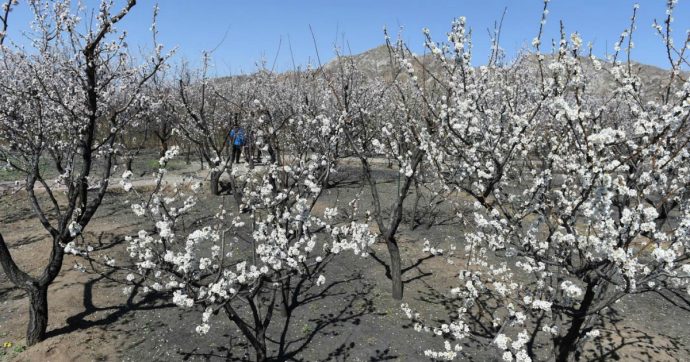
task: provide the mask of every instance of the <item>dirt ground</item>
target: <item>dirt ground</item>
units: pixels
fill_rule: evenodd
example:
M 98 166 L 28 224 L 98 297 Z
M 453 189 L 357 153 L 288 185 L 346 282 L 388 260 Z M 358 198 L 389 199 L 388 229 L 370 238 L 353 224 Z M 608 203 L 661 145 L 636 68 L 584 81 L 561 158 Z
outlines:
M 172 305 L 169 298 L 143 293 L 123 293 L 123 272 L 98 273 L 86 264 L 86 272 L 79 271 L 74 265 L 85 261 L 68 256 L 61 273 L 49 290 L 49 339 L 35 346 L 26 349 L 22 342 L 28 314 L 27 298 L 20 290 L 13 288 L 5 275 L 0 272 L 0 361 L 186 361 L 247 360 L 251 352 L 236 327 L 221 317 L 213 320 L 209 334 L 200 337 L 193 329 L 201 320 L 201 310 L 183 310 Z M 269 332 L 274 355 L 279 347 L 291 361 L 378 361 L 389 360 L 412 361 L 424 360 L 423 351 L 429 348 L 442 349 L 442 340 L 414 331 L 400 309 L 400 303 L 390 298 L 390 283 L 382 266 L 371 257 L 361 258 L 345 253 L 326 268 L 326 285 L 309 287 L 286 332 L 281 328 L 285 318 L 276 317 Z M 637 361 L 690 361 L 690 310 L 672 305 L 656 294 L 630 297 L 615 306 L 598 343 L 587 346 L 589 359 Z M 443 298 L 456 279 L 457 268 L 446 263 L 444 257 L 429 258 L 422 250 L 421 239 L 440 240 L 459 231 L 460 225 L 446 224 L 428 228 L 423 225 L 412 230 L 407 224 L 402 227 L 400 240 L 405 266 L 405 301 L 430 320 L 442 321 L 451 307 Z M 33 215 L 21 192 L 1 196 L 0 229 L 19 265 L 30 272 L 36 273 L 46 262 L 42 259 L 49 247 L 45 232 Z M 130 196 L 114 189 L 107 196 L 97 214 L 84 232 L 85 241 L 101 252 L 125 261 L 123 236 L 150 227 L 134 216 L 125 202 Z M 345 200 L 362 190 L 356 176 L 329 192 L 324 199 L 324 204 Z M 469 339 L 465 342 L 464 359 L 474 361 L 496 360 L 498 356 L 493 349 L 478 346 L 476 340 Z M 197 166 L 181 166 L 172 175 L 203 177 Z M 376 245 L 375 250 L 382 259 L 387 260 L 384 245 Z M 395 192 L 395 182 L 388 182 L 384 194 Z M 381 180 L 390 179 L 392 173 L 382 168 Z

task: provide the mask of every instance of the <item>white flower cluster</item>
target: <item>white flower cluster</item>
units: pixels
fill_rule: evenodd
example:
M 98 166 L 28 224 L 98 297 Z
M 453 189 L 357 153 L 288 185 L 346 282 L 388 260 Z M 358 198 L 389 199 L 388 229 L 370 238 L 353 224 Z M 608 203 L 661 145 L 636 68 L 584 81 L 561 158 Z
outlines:
M 133 186 L 131 182 L 132 173 L 130 170 L 126 170 L 122 175 L 122 180 L 121 178 L 120 184 L 125 192 L 129 192 L 132 188 Z

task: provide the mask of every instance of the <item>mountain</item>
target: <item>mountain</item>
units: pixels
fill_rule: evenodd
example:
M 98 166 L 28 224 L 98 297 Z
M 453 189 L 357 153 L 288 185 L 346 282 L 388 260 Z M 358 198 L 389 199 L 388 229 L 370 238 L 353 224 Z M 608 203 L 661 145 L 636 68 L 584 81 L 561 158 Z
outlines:
M 392 73 L 390 64 L 391 56 L 385 44 L 355 55 L 341 56 L 332 60 L 323 66 L 323 71 L 330 73 L 337 72 L 342 63 L 352 62 L 368 77 L 380 77 L 384 79 L 390 79 Z M 671 71 L 654 66 L 632 62 L 631 67 L 633 73 L 639 77 L 642 83 L 643 99 L 648 100 L 658 100 L 665 95 L 665 90 L 670 80 Z M 602 96 L 611 95 L 617 86 L 614 76 L 607 70 L 611 68 L 611 63 L 601 60 L 601 70 L 596 70 L 592 61 L 588 58 L 582 57 L 582 62 L 585 74 L 589 77 L 589 88 L 594 89 L 595 94 Z M 436 63 L 431 61 L 430 54 L 422 56 L 417 56 L 417 61 L 412 62 L 421 78 L 422 64 L 433 72 L 438 71 Z M 527 55 L 518 58 L 517 62 L 526 62 L 528 67 L 533 67 L 536 73 L 537 65 L 536 55 Z M 682 78 L 686 80 L 690 73 L 681 73 Z M 544 65 L 548 65 L 550 55 L 548 55 Z M 677 82 L 681 78 L 676 77 Z
M 333 75 L 337 74 L 341 68 L 349 63 L 353 63 L 366 78 L 377 78 L 386 81 L 390 81 L 394 71 L 391 66 L 391 55 L 386 45 L 382 45 L 361 53 L 352 55 L 342 55 L 331 60 L 316 71 L 317 75 L 320 71 Z M 631 66 L 632 72 L 640 78 L 643 92 L 642 97 L 643 101 L 659 100 L 665 96 L 665 91 L 669 83 L 671 74 L 669 70 L 650 65 L 632 62 Z M 588 78 L 588 89 L 593 92 L 596 96 L 605 98 L 610 97 L 618 86 L 610 70 L 612 63 L 600 60 L 601 68 L 596 70 L 593 61 L 584 56 L 581 60 L 584 69 L 584 73 Z M 427 76 L 421 69 L 425 68 L 434 73 L 440 72 L 438 62 L 432 61 L 430 53 L 417 57 L 412 63 L 421 81 L 431 82 L 432 78 Z M 537 77 L 538 65 L 536 56 L 532 54 L 527 54 L 519 57 L 514 61 L 525 63 Z M 252 74 L 218 78 L 213 81 L 222 83 L 233 82 L 241 82 Z M 682 72 L 676 79 L 677 84 L 690 76 L 689 72 Z M 277 79 L 284 79 L 294 72 L 289 71 L 278 75 Z M 547 55 L 544 64 L 547 68 L 552 55 Z M 406 77 L 405 72 L 398 76 Z

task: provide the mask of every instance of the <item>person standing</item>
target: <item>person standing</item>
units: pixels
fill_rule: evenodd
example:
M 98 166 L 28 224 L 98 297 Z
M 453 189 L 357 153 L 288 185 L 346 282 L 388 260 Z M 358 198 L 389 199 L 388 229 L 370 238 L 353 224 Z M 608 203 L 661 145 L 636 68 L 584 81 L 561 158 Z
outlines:
M 230 132 L 229 137 L 232 143 L 232 149 L 231 162 L 240 164 L 240 160 L 242 149 L 245 143 L 245 132 L 243 128 L 236 124 L 235 124 Z

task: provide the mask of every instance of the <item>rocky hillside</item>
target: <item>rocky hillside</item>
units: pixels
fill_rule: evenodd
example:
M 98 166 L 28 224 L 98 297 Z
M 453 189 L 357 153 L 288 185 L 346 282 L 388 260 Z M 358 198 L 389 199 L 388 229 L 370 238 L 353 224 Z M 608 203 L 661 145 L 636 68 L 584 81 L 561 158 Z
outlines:
M 343 55 L 332 60 L 325 64 L 320 70 L 329 74 L 337 74 L 343 66 L 353 63 L 366 77 L 390 80 L 394 73 L 391 64 L 391 55 L 386 45 L 381 45 L 359 54 L 351 55 Z M 637 63 L 632 63 L 632 70 L 640 79 L 643 85 L 643 98 L 648 101 L 661 99 L 670 80 L 670 71 L 654 66 Z M 600 70 L 596 70 L 591 60 L 583 59 L 585 74 L 590 78 L 588 83 L 590 91 L 594 89 L 594 94 L 603 97 L 609 96 L 617 86 L 614 78 L 609 71 L 611 64 L 602 61 Z M 417 56 L 417 60 L 413 63 L 421 79 L 431 82 L 431 77 L 425 77 L 422 66 L 434 73 L 439 72 L 438 63 L 431 60 L 430 54 Z M 526 55 L 518 58 L 517 62 L 521 62 L 534 69 L 535 75 L 537 71 L 537 62 L 534 55 Z M 239 76 L 224 77 L 215 79 L 216 82 L 241 82 L 252 75 L 237 75 Z M 684 72 L 675 78 L 677 82 L 690 78 L 690 73 Z M 290 71 L 279 75 L 278 80 L 289 76 L 292 72 Z
M 342 63 L 354 63 L 367 77 L 379 77 L 383 79 L 390 79 L 392 72 L 390 64 L 391 59 L 387 46 L 382 45 L 356 55 L 344 56 L 334 59 L 323 66 L 325 72 L 337 72 Z M 640 79 L 643 85 L 644 98 L 648 100 L 659 100 L 670 80 L 670 72 L 659 67 L 633 62 L 631 66 L 633 71 Z M 614 77 L 609 73 L 610 63 L 602 62 L 601 70 L 595 70 L 592 61 L 584 58 L 585 73 L 591 76 L 590 81 L 591 87 L 596 89 L 595 93 L 604 96 L 611 93 L 616 86 Z M 420 71 L 422 64 L 433 72 L 437 71 L 429 55 L 417 57 L 418 61 L 413 64 Z M 525 56 L 518 60 L 526 63 L 536 71 L 537 63 L 534 56 Z M 677 81 L 687 79 L 690 74 L 686 72 L 675 78 Z

